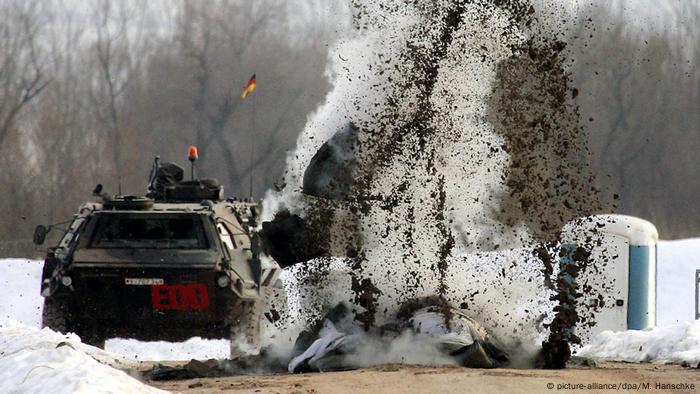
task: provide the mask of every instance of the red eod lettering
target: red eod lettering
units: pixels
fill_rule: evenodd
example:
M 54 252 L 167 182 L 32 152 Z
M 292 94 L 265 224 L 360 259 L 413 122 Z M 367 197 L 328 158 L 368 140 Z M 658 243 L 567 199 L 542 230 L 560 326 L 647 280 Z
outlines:
M 207 288 L 204 284 L 181 284 L 167 285 L 151 285 L 151 292 L 152 307 L 156 310 L 175 310 L 198 309 L 206 309 L 209 305 L 209 300 Z

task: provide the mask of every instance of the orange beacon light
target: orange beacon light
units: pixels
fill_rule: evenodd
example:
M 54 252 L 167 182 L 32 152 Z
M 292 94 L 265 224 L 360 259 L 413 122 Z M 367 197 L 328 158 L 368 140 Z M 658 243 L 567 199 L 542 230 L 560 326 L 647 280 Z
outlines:
M 195 162 L 198 158 L 198 151 L 196 146 L 192 145 L 188 148 L 188 159 L 191 163 L 191 179 L 194 180 L 194 164 Z
M 193 162 L 197 160 L 198 158 L 198 151 L 196 146 L 193 145 L 189 147 L 188 152 L 188 159 Z

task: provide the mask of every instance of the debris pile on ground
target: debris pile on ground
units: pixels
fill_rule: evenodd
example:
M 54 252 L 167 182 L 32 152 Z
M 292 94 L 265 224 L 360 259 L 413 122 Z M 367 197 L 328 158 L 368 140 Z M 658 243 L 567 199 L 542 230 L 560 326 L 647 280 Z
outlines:
M 291 373 L 299 372 L 345 370 L 387 364 L 459 365 L 476 368 L 490 368 L 508 366 L 511 358 L 503 349 L 503 345 L 480 325 L 457 308 L 443 304 L 438 297 L 408 301 L 401 309 L 395 321 L 368 332 L 362 329 L 352 318 L 349 307 L 341 304 L 330 310 L 323 320 L 300 335 L 295 345 L 294 358 L 289 362 L 288 369 Z M 445 319 L 446 313 L 451 318 Z

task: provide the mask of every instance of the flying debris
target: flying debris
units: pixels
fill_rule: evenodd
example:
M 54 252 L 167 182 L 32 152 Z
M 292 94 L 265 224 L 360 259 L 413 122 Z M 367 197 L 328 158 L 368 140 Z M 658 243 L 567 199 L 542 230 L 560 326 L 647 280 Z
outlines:
M 339 43 L 332 58 L 333 90 L 311 118 L 288 159 L 284 190 L 268 194 L 264 202 L 263 237 L 269 253 L 288 264 L 303 262 L 295 286 L 319 287 L 300 296 L 296 324 L 302 324 L 343 299 L 350 300 L 350 314 L 367 333 L 394 321 L 403 300 L 435 296 L 450 305 L 459 305 L 465 314 L 502 342 L 508 352 L 537 359 L 547 336 L 545 367 L 556 368 L 566 364 L 570 343 L 575 343 L 574 326 L 588 317 L 574 314 L 578 285 L 561 279 L 561 272 L 572 269 L 559 258 L 561 229 L 569 220 L 611 210 L 605 195 L 601 197 L 587 162 L 587 140 L 574 101 L 572 80 L 565 66 L 566 57 L 555 12 L 547 5 L 537 12 L 529 0 L 479 1 L 396 2 L 387 0 L 355 0 L 355 35 Z M 337 345 L 344 351 L 353 344 L 352 333 L 332 322 L 325 331 L 339 335 Z M 342 260 L 344 273 L 336 276 L 328 265 Z M 321 360 L 316 350 L 308 361 Z M 592 265 L 581 261 L 581 272 Z M 559 300 L 569 300 L 557 310 Z M 445 314 L 448 327 L 453 316 Z

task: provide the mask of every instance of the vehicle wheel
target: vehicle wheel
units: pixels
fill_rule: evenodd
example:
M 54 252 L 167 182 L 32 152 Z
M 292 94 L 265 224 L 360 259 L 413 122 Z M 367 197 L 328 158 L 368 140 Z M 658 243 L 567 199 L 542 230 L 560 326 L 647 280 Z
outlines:
M 68 333 L 68 328 L 69 312 L 66 303 L 62 300 L 51 297 L 45 297 L 44 300 L 42 314 L 42 328 L 47 327 L 57 332 L 64 333 Z
M 79 333 L 82 342 L 89 345 L 100 348 L 100 349 L 104 349 L 105 345 L 106 337 L 102 334 L 96 329 L 90 329 Z
M 79 326 L 75 327 L 75 332 L 80 338 L 83 343 L 103 349 L 104 349 L 106 338 L 104 331 L 100 330 L 99 328 L 87 325 L 88 326 Z
M 242 301 L 236 317 L 230 327 L 230 358 L 233 359 L 248 355 L 257 355 L 260 351 L 260 331 L 261 327 L 260 322 L 261 315 L 258 310 L 256 301 Z

